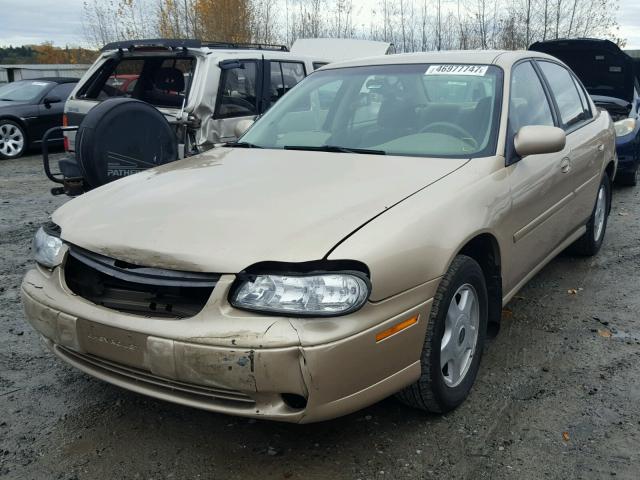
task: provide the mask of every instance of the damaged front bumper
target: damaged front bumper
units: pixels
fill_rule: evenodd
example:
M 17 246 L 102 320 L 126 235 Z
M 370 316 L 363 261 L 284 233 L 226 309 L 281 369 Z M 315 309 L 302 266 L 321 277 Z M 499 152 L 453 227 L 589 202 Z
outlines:
M 94 304 L 72 293 L 66 286 L 62 266 L 51 271 L 38 267 L 27 273 L 22 285 L 22 296 L 27 319 L 57 356 L 86 373 L 129 390 L 185 405 L 228 414 L 300 423 L 320 421 L 350 413 L 385 398 L 417 380 L 420 374 L 420 360 L 431 303 L 438 281 L 431 281 L 381 302 L 369 303 L 359 311 L 343 317 L 320 319 L 300 319 L 259 315 L 234 309 L 226 300 L 235 276 L 222 275 L 203 310 L 192 318 L 178 319 L 154 318 L 123 313 Z M 419 320 L 410 327 L 378 342 L 376 335 L 417 314 Z

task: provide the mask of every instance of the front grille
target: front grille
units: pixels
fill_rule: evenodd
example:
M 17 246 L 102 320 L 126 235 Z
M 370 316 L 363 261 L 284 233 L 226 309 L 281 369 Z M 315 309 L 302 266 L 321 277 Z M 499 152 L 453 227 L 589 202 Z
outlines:
M 75 246 L 71 246 L 65 266 L 65 279 L 68 286 L 74 293 L 95 304 L 123 312 L 146 316 L 179 319 L 193 316 L 200 312 L 208 300 L 220 276 L 216 274 L 170 270 L 139 266 L 90 252 Z
M 220 388 L 197 385 L 157 376 L 147 371 L 112 362 L 89 354 L 80 353 L 57 344 L 55 349 L 60 356 L 67 360 L 80 365 L 90 372 L 103 374 L 111 378 L 116 378 L 124 381 L 129 384 L 138 383 L 159 393 L 163 392 L 178 395 L 185 399 L 211 403 L 234 403 L 236 407 L 245 408 L 253 408 L 256 401 L 242 392 Z

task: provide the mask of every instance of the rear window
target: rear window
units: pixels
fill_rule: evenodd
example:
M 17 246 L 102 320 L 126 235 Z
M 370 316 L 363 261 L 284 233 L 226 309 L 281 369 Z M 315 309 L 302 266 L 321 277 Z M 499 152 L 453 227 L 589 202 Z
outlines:
M 196 60 L 190 57 L 176 58 L 154 57 L 141 58 L 108 59 L 78 93 L 78 98 L 91 99 L 101 101 L 111 98 L 118 97 L 136 98 L 160 107 L 177 108 L 182 107 L 188 92 Z

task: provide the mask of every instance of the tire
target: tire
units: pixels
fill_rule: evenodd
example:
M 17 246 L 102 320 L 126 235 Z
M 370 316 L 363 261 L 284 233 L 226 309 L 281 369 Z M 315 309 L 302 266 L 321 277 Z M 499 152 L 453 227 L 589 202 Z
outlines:
M 602 245 L 606 231 L 607 222 L 611 205 L 611 183 L 607 173 L 605 173 L 601 181 L 596 197 L 596 201 L 584 235 L 577 240 L 570 248 L 571 253 L 582 256 L 593 256 L 598 253 Z
M 412 407 L 435 413 L 445 413 L 458 407 L 467 397 L 474 383 L 480 364 L 486 335 L 488 316 L 488 297 L 485 279 L 482 269 L 474 259 L 464 255 L 458 255 L 441 281 L 432 304 L 426 336 L 421 357 L 422 374 L 418 381 L 396 394 L 400 401 Z M 442 367 L 443 352 L 456 351 L 457 364 L 462 366 L 460 375 L 456 376 L 454 368 L 449 367 L 456 362 L 448 362 Z M 475 309 L 472 303 L 468 316 L 469 322 L 460 323 L 462 316 L 448 315 L 449 310 L 460 313 L 464 311 L 471 294 L 475 295 Z M 469 326 L 474 323 L 471 319 L 476 313 L 475 331 Z M 442 349 L 443 337 L 446 344 L 454 348 Z M 467 349 L 473 342 L 475 336 L 475 345 Z M 462 297 L 466 294 L 466 302 Z
M 13 159 L 21 157 L 27 149 L 28 143 L 26 134 L 22 126 L 11 120 L 4 119 L 0 121 L 0 159 Z
M 640 173 L 640 167 L 638 167 L 632 172 L 620 172 L 616 174 L 615 181 L 616 185 L 627 186 L 637 186 L 639 181 Z

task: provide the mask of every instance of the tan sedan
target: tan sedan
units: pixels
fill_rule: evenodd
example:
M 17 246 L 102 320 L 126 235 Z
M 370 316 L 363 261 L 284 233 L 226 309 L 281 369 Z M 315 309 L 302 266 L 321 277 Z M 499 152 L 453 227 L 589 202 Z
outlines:
M 114 182 L 66 203 L 37 234 L 34 244 L 37 266 L 27 274 L 21 287 L 27 318 L 57 356 L 85 372 L 121 387 L 170 401 L 218 412 L 292 422 L 314 422 L 347 414 L 393 394 L 411 406 L 442 413 L 457 407 L 468 396 L 478 371 L 487 332 L 499 326 L 502 306 L 541 268 L 566 247 L 581 255 L 594 255 L 603 243 L 610 206 L 610 183 L 616 172 L 614 130 L 608 113 L 597 110 L 572 72 L 552 57 L 532 52 L 446 52 L 390 56 L 332 65 L 312 73 L 263 116 L 234 144 Z

